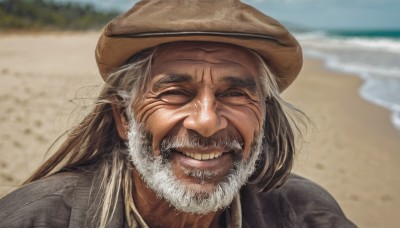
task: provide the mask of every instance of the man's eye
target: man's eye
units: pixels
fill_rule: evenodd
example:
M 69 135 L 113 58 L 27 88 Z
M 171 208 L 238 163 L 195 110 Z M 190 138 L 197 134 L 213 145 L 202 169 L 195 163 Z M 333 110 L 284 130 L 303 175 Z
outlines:
M 246 103 L 248 103 L 247 102 L 249 98 L 245 92 L 238 90 L 230 90 L 232 91 L 227 91 L 219 95 L 219 98 L 222 102 L 231 104 L 236 105 L 240 105 Z
M 237 97 L 244 96 L 246 95 L 242 92 L 234 91 L 230 91 L 232 92 L 227 92 L 221 95 L 223 97 Z
M 189 102 L 192 98 L 189 93 L 179 90 L 171 90 L 163 92 L 159 95 L 159 99 L 170 104 L 178 105 L 183 104 Z

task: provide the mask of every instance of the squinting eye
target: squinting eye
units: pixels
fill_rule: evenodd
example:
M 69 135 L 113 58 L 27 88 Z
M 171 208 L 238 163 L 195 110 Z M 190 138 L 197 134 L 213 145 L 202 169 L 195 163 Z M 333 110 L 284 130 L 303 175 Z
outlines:
M 239 90 L 233 90 L 231 91 L 227 91 L 219 95 L 219 100 L 220 100 L 225 103 L 236 105 L 245 104 L 249 99 L 249 98 L 246 93 Z
M 189 102 L 192 98 L 193 97 L 189 94 L 183 91 L 179 90 L 170 90 L 162 93 L 158 96 L 160 100 L 161 100 L 170 104 L 176 105 L 180 105 Z
M 232 91 L 234 92 L 228 92 L 221 95 L 223 97 L 235 97 L 244 96 L 246 95 L 242 92 Z

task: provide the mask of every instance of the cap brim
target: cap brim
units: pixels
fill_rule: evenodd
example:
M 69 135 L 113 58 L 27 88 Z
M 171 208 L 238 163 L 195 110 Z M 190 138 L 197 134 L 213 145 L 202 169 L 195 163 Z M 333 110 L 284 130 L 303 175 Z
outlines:
M 254 34 L 245 34 L 239 33 L 237 34 L 193 32 L 177 33 L 166 33 L 131 35 L 114 35 L 108 36 L 104 31 L 96 47 L 96 59 L 102 77 L 105 81 L 110 73 L 122 66 L 129 58 L 143 50 L 166 43 L 182 41 L 198 41 L 226 43 L 245 47 L 254 51 L 261 55 L 276 77 L 280 91 L 284 90 L 294 81 L 301 69 L 302 65 L 302 52 L 300 47 L 296 41 L 292 41 L 288 44 L 280 43 L 278 39 L 271 37 Z

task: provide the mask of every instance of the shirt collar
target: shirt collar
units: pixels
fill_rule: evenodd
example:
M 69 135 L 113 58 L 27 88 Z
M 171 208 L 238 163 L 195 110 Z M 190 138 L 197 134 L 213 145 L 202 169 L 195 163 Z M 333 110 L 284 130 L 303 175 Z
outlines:
M 240 196 L 241 195 L 237 194 L 231 204 L 225 211 L 227 228 L 241 228 L 242 226 L 242 214 L 241 207 Z M 131 228 L 147 228 L 149 227 L 139 213 L 134 203 L 135 202 L 131 202 L 130 201 L 129 206 L 133 213 L 133 217 L 135 217 L 131 219 Z

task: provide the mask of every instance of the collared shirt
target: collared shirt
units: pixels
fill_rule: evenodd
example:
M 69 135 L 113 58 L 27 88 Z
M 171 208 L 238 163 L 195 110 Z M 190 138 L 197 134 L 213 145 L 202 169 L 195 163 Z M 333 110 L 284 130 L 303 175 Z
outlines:
M 227 224 L 227 228 L 241 228 L 242 226 L 242 217 L 241 210 L 240 195 L 237 195 L 234 199 L 230 206 L 225 210 L 225 220 L 226 218 L 225 224 Z M 149 227 L 141 216 L 133 202 L 132 207 L 132 209 L 134 214 L 135 220 L 134 219 L 132 226 L 131 224 L 131 228 L 147 228 Z
M 96 227 L 95 215 L 98 211 L 101 199 L 97 195 L 99 183 L 94 174 L 97 170 L 59 173 L 23 186 L 0 200 L 0 227 L 8 228 L 19 227 Z M 253 185 L 245 185 L 225 213 L 227 227 L 265 227 L 288 228 L 303 227 L 334 228 L 338 227 L 351 228 L 356 227 L 344 215 L 337 203 L 326 191 L 317 185 L 301 177 L 291 175 L 288 180 L 281 188 L 268 192 L 258 192 Z M 129 228 L 125 216 L 125 204 L 120 196 L 116 204 L 115 210 L 107 226 L 111 228 L 116 227 Z M 148 227 L 136 209 L 134 213 L 135 218 L 134 227 Z

